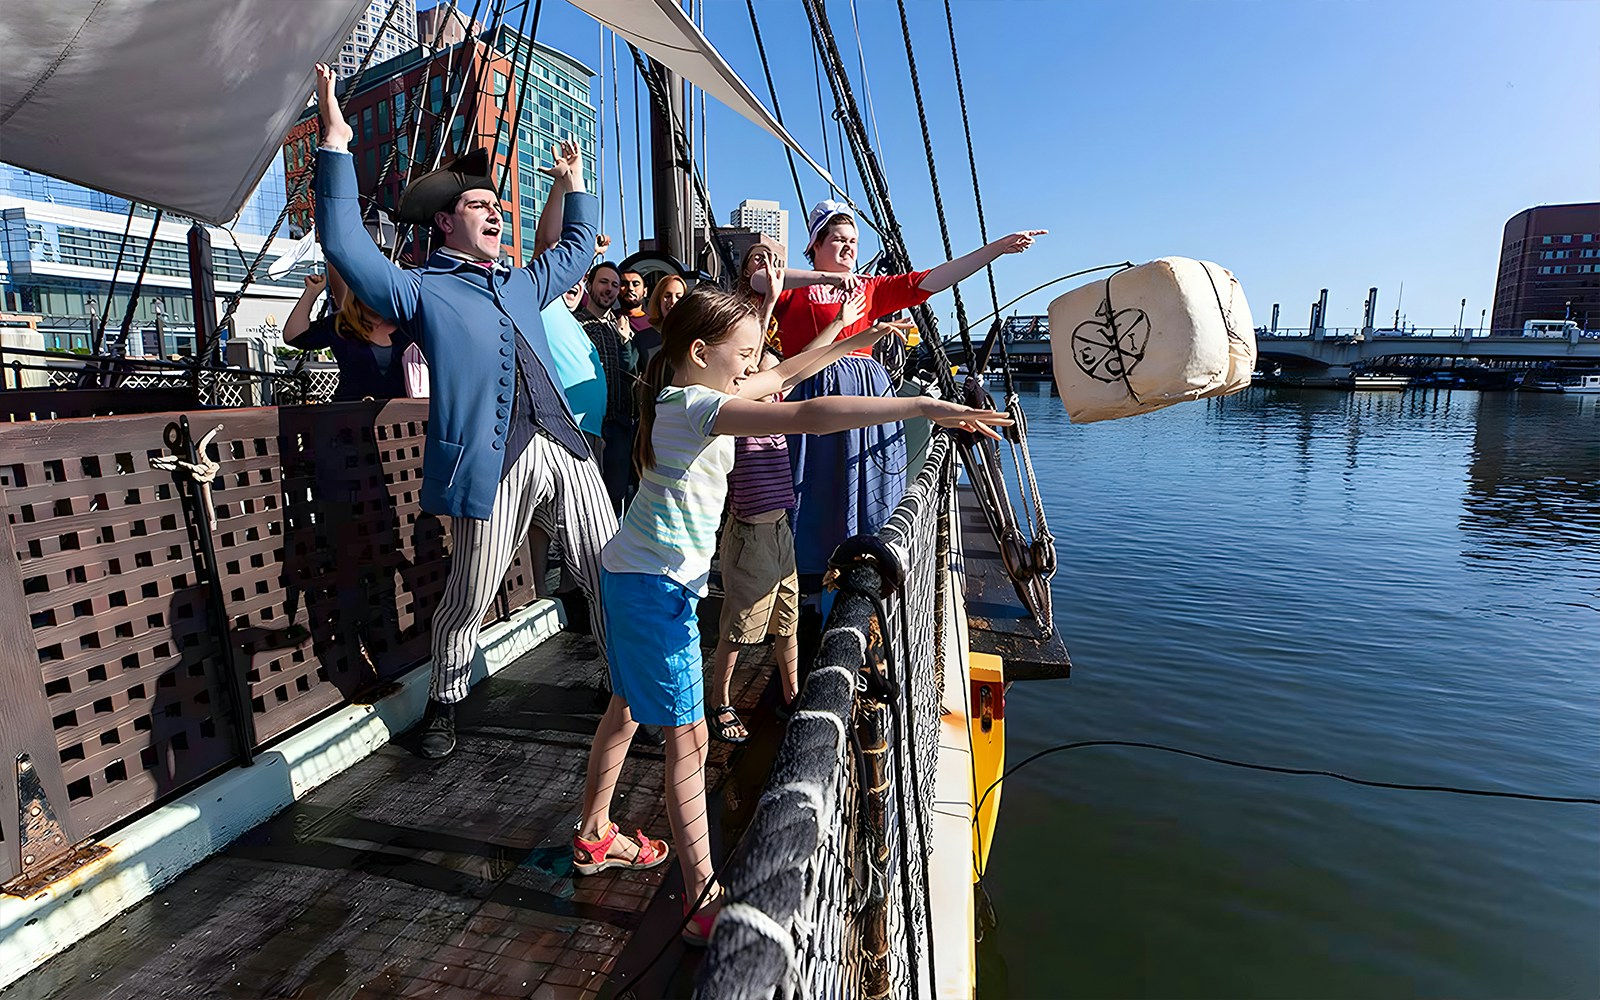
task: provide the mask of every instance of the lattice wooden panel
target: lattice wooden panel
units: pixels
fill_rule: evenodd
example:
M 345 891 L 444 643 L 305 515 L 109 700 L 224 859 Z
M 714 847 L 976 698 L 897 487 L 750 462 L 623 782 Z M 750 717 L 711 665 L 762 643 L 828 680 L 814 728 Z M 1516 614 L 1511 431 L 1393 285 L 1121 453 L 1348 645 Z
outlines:
M 234 754 L 223 679 L 224 654 L 208 618 L 208 589 L 198 583 L 190 532 L 173 475 L 149 468 L 149 459 L 165 453 L 162 434 L 176 413 L 0 425 L 0 504 L 10 535 L 38 662 L 3 666 L 44 689 L 74 838 L 87 837 L 226 763 Z M 209 453 L 222 467 L 213 490 L 217 521 L 213 536 L 225 607 L 246 684 L 257 742 L 264 743 L 427 658 L 432 613 L 448 576 L 449 523 L 419 510 L 427 403 L 400 401 L 190 413 L 191 431 L 197 439 L 218 422 L 224 426 Z M 525 547 L 508 574 L 491 618 L 531 602 L 533 583 Z M 16 750 L 0 731 L 0 751 Z
M 20 572 L 37 658 L 34 668 L 48 702 L 59 764 L 70 802 L 55 804 L 71 818 L 74 837 L 83 837 L 226 762 L 232 752 L 218 677 L 220 649 L 207 620 L 207 592 L 198 584 L 183 510 L 171 474 L 150 469 L 149 458 L 164 453 L 161 434 L 169 419 L 162 415 L 0 426 L 0 477 L 5 480 L 3 509 Z M 35 756 L 41 769 L 53 763 Z

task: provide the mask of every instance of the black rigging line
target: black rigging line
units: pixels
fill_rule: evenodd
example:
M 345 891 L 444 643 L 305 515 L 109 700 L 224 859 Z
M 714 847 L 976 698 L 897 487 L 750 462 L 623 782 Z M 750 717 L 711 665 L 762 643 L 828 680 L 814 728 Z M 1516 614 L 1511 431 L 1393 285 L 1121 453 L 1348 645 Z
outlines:
M 889 199 L 887 182 L 869 141 L 833 36 L 824 4 L 819 0 L 804 0 L 814 39 L 819 45 L 837 105 L 837 115 L 848 135 L 852 154 L 870 206 L 882 225 L 883 255 L 890 269 L 903 273 L 911 270 L 910 260 L 899 224 Z M 932 334 L 924 339 L 926 353 L 931 356 L 934 376 L 947 398 L 955 398 L 958 391 L 938 329 L 937 319 L 932 309 L 924 303 L 911 309 L 919 326 Z
M 746 0 L 747 8 L 751 25 L 772 103 L 775 116 L 780 126 L 784 124 L 783 117 L 758 21 L 753 0 Z M 803 214 L 807 208 L 792 149 L 785 143 L 785 152 L 789 168 L 794 185 L 799 209 Z M 820 98 L 820 77 L 818 83 Z
M 904 0 L 897 0 L 897 4 L 915 102 L 928 165 L 934 202 L 946 259 L 953 260 L 955 256 L 949 230 L 936 168 L 935 159 L 914 53 Z M 972 342 L 963 298 L 957 280 L 951 287 L 955 305 L 957 325 L 967 358 L 969 372 L 976 375 L 978 359 Z
M 814 70 L 819 118 L 819 128 L 824 146 L 825 164 L 830 174 L 834 171 L 831 156 L 831 148 L 826 127 L 826 116 L 821 81 L 821 60 L 819 44 L 813 36 L 812 43 Z M 841 160 L 843 156 L 843 148 L 841 144 Z
M 124 349 L 136 311 L 138 298 L 142 291 L 143 284 L 157 238 L 158 229 L 164 214 L 164 210 L 158 210 L 152 221 L 150 237 L 146 245 L 137 276 L 129 294 L 128 303 L 116 341 L 108 347 L 111 353 L 118 354 Z
M 635 129 L 635 147 L 637 230 L 642 240 L 645 227 L 644 213 L 642 155 L 641 103 L 639 87 L 642 82 L 637 68 L 631 79 L 632 92 L 633 114 Z M 622 247 L 624 254 L 627 247 Z M 614 93 L 613 100 L 617 99 Z
M 1092 747 L 1119 747 L 1156 750 L 1229 766 L 1278 774 L 1325 777 L 1360 786 L 1396 790 L 1437 792 L 1469 796 L 1600 806 L 1600 797 L 1560 796 L 1506 790 L 1471 788 L 1443 785 L 1388 782 L 1359 778 L 1328 770 L 1286 767 L 1241 761 L 1150 742 L 1115 740 L 1087 740 L 1063 744 L 1038 751 L 1011 767 L 985 789 L 974 809 L 974 814 L 983 807 L 988 797 L 1002 782 L 1038 759 L 1061 752 Z
M 529 76 L 534 46 L 542 10 L 543 0 L 534 0 L 532 12 L 532 32 L 527 31 L 529 17 L 528 0 L 523 0 L 523 16 L 518 29 L 520 43 L 523 47 L 521 64 L 511 84 L 518 87 L 511 119 L 511 133 L 508 137 L 508 148 L 507 159 L 497 185 L 497 198 L 503 199 L 507 182 L 513 171 L 517 169 L 521 130 L 523 101 L 528 90 L 533 89 Z M 498 153 L 498 136 L 504 125 L 504 113 L 510 102 L 503 104 L 495 126 L 496 149 Z M 531 151 L 536 161 L 540 158 L 540 151 L 536 148 Z
M 989 241 L 967 105 L 960 65 L 950 0 L 945 0 L 945 10 L 950 42 L 951 56 L 964 133 L 981 240 L 985 246 Z M 1015 395 L 1015 390 L 1007 343 L 1005 335 L 1002 331 L 998 337 L 1007 396 Z M 994 315 L 998 316 L 1000 310 L 992 260 L 985 267 Z
M 92 342 L 91 354 L 98 355 L 103 347 L 105 332 L 120 270 L 124 259 L 131 232 L 131 227 L 137 203 L 130 200 L 124 232 L 121 239 L 113 271 L 106 293 L 106 299 Z
M 446 127 L 438 141 L 438 149 L 434 156 L 434 169 L 441 165 L 444 149 L 450 149 L 455 158 L 465 153 L 478 141 L 477 127 L 468 136 L 466 118 L 461 121 L 461 144 L 454 146 L 450 141 L 450 128 L 461 115 L 462 102 L 466 101 L 469 87 L 475 102 L 483 89 L 483 69 L 494 46 L 494 42 L 483 42 L 483 38 L 492 38 L 506 13 L 506 0 L 490 0 L 490 27 L 481 35 L 469 35 L 461 44 L 467 54 L 461 60 L 461 78 L 450 108 L 450 119 L 445 122 Z M 472 7 L 472 24 L 478 24 L 478 11 L 483 11 L 483 0 L 477 0 Z M 483 46 L 482 59 L 478 48 L 481 42 Z

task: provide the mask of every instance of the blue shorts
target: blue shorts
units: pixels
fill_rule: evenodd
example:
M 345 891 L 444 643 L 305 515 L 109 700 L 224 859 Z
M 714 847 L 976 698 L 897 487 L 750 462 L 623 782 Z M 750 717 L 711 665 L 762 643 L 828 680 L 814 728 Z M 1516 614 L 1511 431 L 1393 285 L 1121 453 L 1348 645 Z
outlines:
M 664 575 L 614 572 L 601 568 L 600 593 L 606 625 L 609 672 L 614 692 L 628 704 L 632 718 L 641 725 L 680 726 L 704 719 L 701 640 L 697 617 L 698 594 Z

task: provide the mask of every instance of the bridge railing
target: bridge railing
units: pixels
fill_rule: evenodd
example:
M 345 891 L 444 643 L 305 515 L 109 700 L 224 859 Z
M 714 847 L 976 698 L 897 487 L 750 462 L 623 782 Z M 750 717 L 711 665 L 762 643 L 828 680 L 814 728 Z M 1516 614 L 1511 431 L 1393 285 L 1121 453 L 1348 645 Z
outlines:
M 1358 327 L 1321 328 L 1321 338 L 1328 341 L 1346 341 L 1361 337 L 1369 339 L 1392 339 L 1409 338 L 1432 339 L 1457 339 L 1568 340 L 1568 335 L 1545 337 L 1525 336 L 1522 327 L 1484 329 L 1472 327 L 1407 327 L 1403 329 L 1379 328 L 1368 331 Z M 1275 330 L 1256 329 L 1257 339 L 1282 340 L 1300 340 L 1315 339 L 1310 328 L 1279 328 Z M 1600 330 L 1579 332 L 1580 339 L 1600 339 Z

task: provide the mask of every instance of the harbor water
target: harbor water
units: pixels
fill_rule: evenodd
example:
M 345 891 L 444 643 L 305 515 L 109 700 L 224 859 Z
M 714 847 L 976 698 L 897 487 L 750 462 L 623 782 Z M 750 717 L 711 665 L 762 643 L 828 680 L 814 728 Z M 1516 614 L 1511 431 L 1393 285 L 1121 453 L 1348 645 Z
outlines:
M 1092 738 L 1149 741 L 1247 761 L 1335 771 L 1377 780 L 1600 796 L 1600 397 L 1446 391 L 1362 392 L 1263 389 L 1111 423 L 1074 427 L 1044 388 L 1024 389 L 1032 447 L 1060 556 L 1054 615 L 1074 659 L 1070 680 L 1015 685 L 1007 701 L 1009 763 L 1055 744 Z M 1008 781 L 987 880 L 1000 924 L 984 948 L 982 997 L 1246 998 L 1600 997 L 1600 808 L 1373 788 L 1238 769 L 1148 750 L 1091 748 L 1046 757 Z

